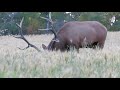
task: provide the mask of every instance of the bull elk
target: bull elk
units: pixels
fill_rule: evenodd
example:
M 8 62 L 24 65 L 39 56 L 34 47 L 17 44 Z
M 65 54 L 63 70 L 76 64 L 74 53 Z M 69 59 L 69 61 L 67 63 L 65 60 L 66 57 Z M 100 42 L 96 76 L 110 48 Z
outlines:
M 100 47 L 98 48 L 103 49 L 105 42 L 107 34 L 107 28 L 103 25 L 100 23 L 96 21 L 83 21 L 81 22 L 77 21 L 73 21 L 65 23 L 57 33 L 55 32 L 55 28 L 54 28 L 52 19 L 48 19 L 43 17 L 40 17 L 47 20 L 51 23 L 51 29 L 48 30 L 51 30 L 53 32 L 54 36 L 54 37 L 51 41 L 48 46 L 46 46 L 43 44 L 42 43 L 42 48 L 45 50 L 54 50 L 67 51 L 65 50 L 69 51 L 71 47 L 75 47 L 78 51 L 79 49 L 80 48 L 86 47 L 90 48 L 93 48 Z M 16 24 L 18 25 L 20 29 L 20 33 L 21 35 L 20 37 L 16 37 L 16 38 L 20 38 L 24 40 L 28 45 L 25 49 L 30 48 L 28 47 L 32 47 L 34 48 L 38 51 L 41 51 L 34 45 L 33 45 L 27 41 L 24 37 L 22 33 L 22 26 L 23 18 L 20 23 L 21 24 Z
M 83 22 L 75 21 L 70 21 L 72 22 L 68 22 L 63 25 L 60 30 L 56 33 L 54 29 L 52 30 L 54 33 L 54 37 L 51 41 L 48 46 L 45 46 L 43 43 L 42 46 L 44 50 L 54 50 L 67 51 L 65 50 L 69 51 L 71 47 L 75 47 L 78 51 L 80 47 L 81 48 L 84 48 L 82 47 L 90 48 L 94 48 L 99 47 L 97 48 L 103 49 L 105 42 L 107 34 L 107 28 L 103 25 L 97 21 L 81 21 Z M 51 19 L 50 21 L 52 21 Z

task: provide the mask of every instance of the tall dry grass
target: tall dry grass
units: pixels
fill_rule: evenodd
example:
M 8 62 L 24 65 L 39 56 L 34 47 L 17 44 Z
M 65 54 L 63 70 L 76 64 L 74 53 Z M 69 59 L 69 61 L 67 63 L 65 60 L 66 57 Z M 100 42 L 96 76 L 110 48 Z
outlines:
M 51 78 L 109 78 L 113 77 L 112 78 L 120 77 L 120 32 L 108 32 L 108 33 L 105 45 L 103 50 L 95 50 L 86 48 L 80 49 L 80 51 L 78 54 L 76 50 L 72 50 L 69 52 L 65 52 L 61 53 L 60 51 L 52 51 L 54 52 L 45 51 L 42 49 L 41 44 L 43 43 L 47 45 L 49 43 L 53 36 L 51 35 L 39 35 L 25 36 L 28 40 L 30 42 L 38 47 L 41 51 L 42 52 L 37 52 L 35 49 L 31 48 L 30 48 L 26 50 L 20 50 L 16 47 L 20 47 L 23 48 L 28 45 L 23 41 L 24 40 L 13 38 L 15 37 L 9 36 L 0 36 L 0 77 L 3 78 Z

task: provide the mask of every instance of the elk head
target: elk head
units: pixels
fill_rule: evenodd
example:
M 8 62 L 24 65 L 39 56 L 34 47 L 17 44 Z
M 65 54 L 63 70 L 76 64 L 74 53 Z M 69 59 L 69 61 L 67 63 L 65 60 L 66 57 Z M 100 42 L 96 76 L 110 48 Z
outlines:
M 61 41 L 59 39 L 54 37 L 51 41 L 48 46 L 46 46 L 43 44 L 42 43 L 42 48 L 45 50 L 52 50 L 56 49 L 57 42 L 58 43 Z
M 56 32 L 55 31 L 53 24 L 51 25 L 52 29 L 49 30 L 52 31 L 54 35 L 54 37 L 51 41 L 48 46 L 47 46 L 43 44 L 42 43 L 42 48 L 45 50 L 54 50 L 55 48 L 55 44 L 60 42 L 59 38 L 58 37 Z

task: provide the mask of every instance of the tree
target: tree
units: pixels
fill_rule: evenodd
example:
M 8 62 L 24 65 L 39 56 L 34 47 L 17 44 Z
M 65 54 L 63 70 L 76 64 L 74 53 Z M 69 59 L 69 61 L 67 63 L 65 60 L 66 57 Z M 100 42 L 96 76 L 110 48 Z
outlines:
M 20 22 L 21 18 L 24 17 L 23 28 L 23 34 L 34 34 L 38 33 L 38 29 L 41 28 L 48 28 L 50 23 L 45 20 L 40 18 L 40 16 L 47 17 L 48 17 L 49 12 L 1 12 L 0 15 L 0 35 L 17 34 L 19 34 L 18 27 L 16 27 L 16 23 L 19 22 Z M 74 21 L 89 21 L 87 20 L 91 21 L 92 20 L 101 22 L 102 24 L 106 26 L 109 31 L 120 31 L 120 12 L 51 12 L 52 15 L 52 19 L 54 22 L 55 29 L 58 30 L 62 27 L 65 22 Z

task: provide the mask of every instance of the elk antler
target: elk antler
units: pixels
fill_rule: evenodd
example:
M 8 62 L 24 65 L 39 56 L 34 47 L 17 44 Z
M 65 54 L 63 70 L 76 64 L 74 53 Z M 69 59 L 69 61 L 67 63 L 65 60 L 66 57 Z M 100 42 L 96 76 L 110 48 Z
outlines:
M 22 39 L 29 45 L 23 49 L 19 48 L 19 49 L 24 50 L 30 47 L 36 48 L 35 49 L 39 52 L 41 51 L 34 45 L 28 42 L 26 38 L 24 36 L 22 32 L 22 25 L 24 18 L 25 17 L 23 17 L 19 25 L 17 22 L 16 25 L 21 29 L 19 30 L 20 36 L 18 37 L 13 36 L 16 38 L 21 39 Z
M 38 29 L 41 30 L 51 30 L 55 36 L 55 39 L 57 37 L 57 33 L 55 32 L 55 28 L 54 28 L 52 19 L 51 18 L 51 13 L 49 13 L 49 18 L 41 17 L 40 15 L 40 18 L 44 19 L 50 22 L 51 23 L 51 27 L 53 28 L 45 29 Z
M 53 24 L 53 22 L 51 18 L 49 19 L 41 16 L 39 17 L 48 21 L 52 24 Z

